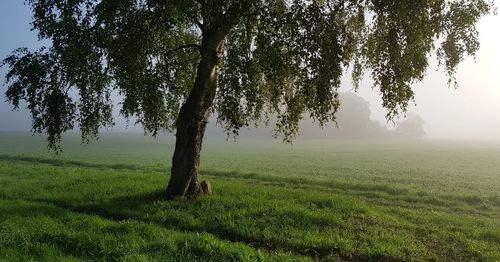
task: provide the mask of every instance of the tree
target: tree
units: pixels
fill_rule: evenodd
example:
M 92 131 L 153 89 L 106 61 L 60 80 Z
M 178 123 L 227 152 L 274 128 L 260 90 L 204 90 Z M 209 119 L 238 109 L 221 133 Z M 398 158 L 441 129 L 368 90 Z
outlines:
M 301 120 L 299 127 L 300 133 L 299 138 L 333 139 L 358 138 L 378 138 L 389 137 L 394 134 L 378 122 L 371 119 L 370 103 L 353 92 L 339 92 L 339 109 L 336 113 L 335 118 L 335 123 L 329 123 L 320 128 L 314 125 L 314 121 L 307 116 L 304 116 Z
M 397 123 L 395 131 L 401 135 L 405 136 L 406 137 L 417 138 L 421 138 L 425 136 L 425 131 L 423 127 L 425 123 L 425 122 L 419 115 L 410 112 L 406 114 L 406 118 L 402 121 Z
M 324 126 L 322 129 L 314 128 L 313 122 L 305 117 L 305 119 L 300 126 L 300 137 L 309 134 L 319 138 L 374 138 L 387 137 L 391 135 L 391 132 L 384 127 L 378 122 L 371 119 L 371 112 L 369 102 L 352 92 L 339 92 L 339 98 L 340 106 L 338 112 L 336 112 L 336 125 L 330 124 L 332 125 Z
M 288 142 L 297 134 L 299 121 L 305 112 L 321 125 L 334 120 L 339 104 L 337 91 L 346 68 L 353 65 L 353 82 L 357 87 L 363 72 L 369 72 L 374 80 L 374 87 L 379 89 L 390 118 L 404 112 L 414 95 L 410 84 L 423 79 L 428 65 L 428 55 L 434 51 L 452 80 L 457 65 L 465 56 L 475 54 L 479 46 L 475 25 L 480 17 L 491 11 L 493 5 L 485 0 L 57 0 L 27 0 L 34 14 L 32 25 L 41 39 L 48 39 L 53 44 L 38 50 L 18 49 L 3 61 L 10 68 L 6 76 L 8 100 L 18 109 L 20 101 L 25 101 L 32 117 L 32 132 L 48 133 L 48 147 L 60 151 L 61 134 L 78 126 L 82 134 L 82 142 L 88 142 L 97 137 L 99 128 L 112 126 L 112 90 L 118 91 L 123 99 L 120 112 L 126 117 L 135 117 L 144 130 L 154 136 L 163 130 L 176 131 L 176 141 L 167 193 L 168 197 L 195 196 L 201 193 L 198 176 L 203 136 L 209 115 L 214 111 L 229 134 L 237 134 L 239 129 L 272 115 L 278 118 L 275 133 Z

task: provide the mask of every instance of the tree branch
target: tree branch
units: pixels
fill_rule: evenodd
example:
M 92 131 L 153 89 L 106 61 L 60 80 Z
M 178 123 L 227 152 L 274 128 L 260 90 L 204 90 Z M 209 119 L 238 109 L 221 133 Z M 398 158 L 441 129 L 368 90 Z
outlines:
M 194 20 L 195 23 L 203 33 L 204 29 L 204 27 L 203 22 L 202 24 L 199 20 L 195 19 Z
M 197 44 L 187 44 L 179 46 L 178 47 L 170 51 L 169 53 L 172 53 L 182 49 L 193 48 L 195 48 L 199 50 L 200 52 L 201 50 L 201 46 Z

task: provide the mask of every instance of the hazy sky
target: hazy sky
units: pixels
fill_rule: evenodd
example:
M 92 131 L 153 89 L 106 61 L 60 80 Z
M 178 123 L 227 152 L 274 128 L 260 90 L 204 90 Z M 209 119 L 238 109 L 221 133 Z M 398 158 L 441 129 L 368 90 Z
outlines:
M 478 25 L 481 47 L 475 60 L 470 57 L 459 65 L 456 76 L 460 87 L 456 89 L 447 87 L 447 76 L 437 66 L 437 62 L 432 57 L 431 66 L 424 81 L 414 86 L 414 90 L 416 94 L 416 106 L 412 106 L 410 110 L 420 115 L 426 122 L 425 128 L 428 136 L 439 138 L 454 138 L 500 140 L 500 16 L 489 15 L 481 20 Z M 385 122 L 384 117 L 386 112 L 381 106 L 381 100 L 377 91 L 370 88 L 370 82 L 367 78 L 358 92 L 361 96 L 371 102 L 372 118 Z M 344 80 L 344 90 L 351 89 L 349 82 Z M 495 0 L 495 5 L 500 8 L 500 0 Z
M 437 71 L 436 63 L 431 61 L 432 65 L 424 81 L 414 86 L 417 106 L 411 106 L 410 111 L 417 113 L 426 121 L 425 129 L 429 137 L 438 138 L 456 138 L 490 140 L 500 140 L 500 16 L 494 16 L 490 15 L 482 19 L 478 26 L 480 37 L 481 46 L 475 61 L 471 58 L 463 62 L 458 68 L 456 77 L 459 83 L 459 88 L 455 90 L 447 87 L 447 77 L 441 70 Z M 24 0 L 0 0 L 0 59 L 4 58 L 16 48 L 21 47 L 35 48 L 39 46 L 35 32 L 30 31 L 31 14 L 28 7 L 23 5 Z M 0 130 L 29 130 L 30 124 L 29 114 L 25 109 L 13 113 L 10 105 L 5 103 L 3 79 L 6 69 L 2 68 L 0 72 Z M 358 94 L 370 102 L 373 119 L 386 123 L 385 117 L 386 111 L 381 106 L 381 100 L 377 90 L 372 90 L 370 78 L 366 78 L 361 87 Z M 350 81 L 346 77 L 341 91 L 352 90 Z M 121 121 L 115 129 L 124 130 Z M 500 6 L 500 0 L 495 0 L 497 6 Z

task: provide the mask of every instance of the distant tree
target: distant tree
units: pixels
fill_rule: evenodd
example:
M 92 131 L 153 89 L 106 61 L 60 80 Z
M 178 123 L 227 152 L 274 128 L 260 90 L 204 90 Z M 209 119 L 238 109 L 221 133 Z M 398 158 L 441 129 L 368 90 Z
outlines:
M 390 136 L 391 132 L 384 127 L 378 122 L 371 119 L 371 112 L 369 102 L 352 92 L 339 92 L 339 98 L 340 106 L 338 111 L 336 114 L 336 123 L 331 123 L 320 129 L 314 125 L 314 121 L 307 116 L 303 118 L 299 126 L 300 132 L 300 137 L 315 138 L 363 138 L 386 137 Z
M 390 134 L 389 132 L 377 122 L 372 120 L 370 106 L 369 102 L 354 93 L 340 93 L 340 107 L 337 113 L 336 118 L 338 128 L 328 130 L 331 136 L 348 137 L 363 137 L 361 138 L 378 137 Z
M 406 137 L 416 138 L 420 138 L 425 136 L 425 131 L 423 126 L 425 122 L 420 116 L 414 113 L 407 113 L 405 119 L 400 122 L 397 123 L 396 128 L 396 132 Z
M 338 128 L 328 130 L 333 132 L 337 131 L 345 135 L 357 136 L 365 132 L 372 121 L 370 117 L 371 113 L 368 101 L 367 101 L 353 93 L 341 93 L 339 96 L 340 107 L 336 115 L 336 120 Z
M 353 64 L 353 79 L 356 86 L 364 71 L 370 72 L 375 87 L 379 89 L 390 118 L 405 110 L 413 98 L 412 83 L 423 79 L 428 65 L 429 54 L 434 51 L 451 78 L 463 56 L 474 54 L 479 46 L 475 25 L 480 17 L 491 11 L 492 4 L 486 0 L 58 0 L 26 0 L 33 10 L 33 26 L 41 39 L 49 39 L 52 45 L 37 50 L 19 49 L 3 61 L 9 68 L 6 78 L 8 85 L 6 96 L 17 109 L 21 100 L 26 101 L 32 117 L 32 132 L 47 133 L 49 147 L 58 151 L 61 134 L 79 125 L 84 143 L 96 138 L 100 127 L 112 127 L 112 90 L 117 90 L 123 98 L 120 112 L 126 117 L 135 117 L 148 133 L 154 135 L 163 130 L 176 131 L 176 142 L 167 192 L 168 197 L 195 196 L 201 193 L 198 172 L 203 137 L 208 117 L 213 112 L 217 112 L 218 120 L 231 133 L 237 134 L 239 129 L 274 113 L 278 118 L 275 132 L 288 141 L 297 134 L 299 121 L 306 112 L 321 125 L 333 120 L 339 106 L 337 91 L 345 68 Z

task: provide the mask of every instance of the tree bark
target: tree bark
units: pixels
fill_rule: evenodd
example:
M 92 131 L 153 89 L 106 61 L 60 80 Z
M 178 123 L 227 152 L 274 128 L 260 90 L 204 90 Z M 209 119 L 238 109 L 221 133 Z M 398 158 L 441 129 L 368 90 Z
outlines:
M 210 113 L 210 109 L 212 105 L 216 92 L 216 85 L 219 72 L 219 64 L 222 54 L 223 49 L 224 35 L 216 32 L 203 33 L 202 43 L 200 48 L 201 58 L 197 69 L 197 73 L 194 85 L 187 99 L 180 110 L 176 125 L 176 141 L 174 154 L 172 160 L 171 176 L 167 188 L 167 197 L 171 199 L 179 197 L 193 198 L 203 193 L 198 178 L 198 170 L 200 163 L 200 154 L 205 130 Z

